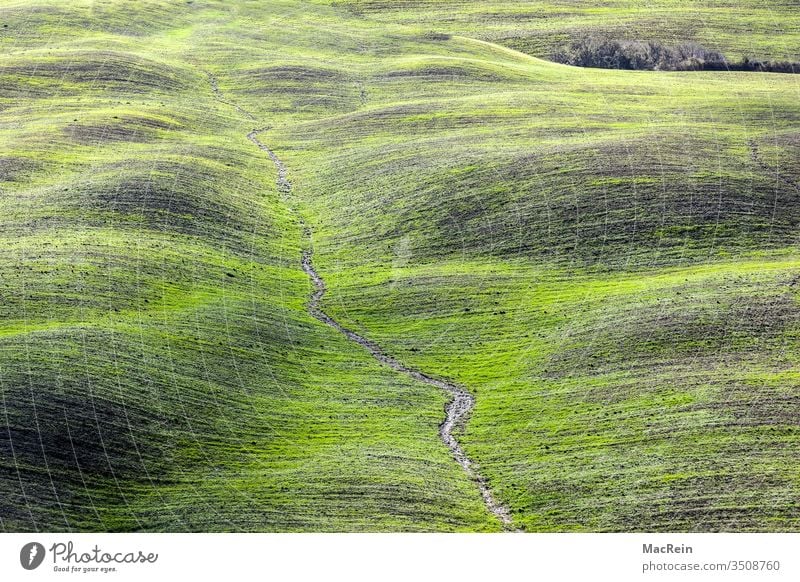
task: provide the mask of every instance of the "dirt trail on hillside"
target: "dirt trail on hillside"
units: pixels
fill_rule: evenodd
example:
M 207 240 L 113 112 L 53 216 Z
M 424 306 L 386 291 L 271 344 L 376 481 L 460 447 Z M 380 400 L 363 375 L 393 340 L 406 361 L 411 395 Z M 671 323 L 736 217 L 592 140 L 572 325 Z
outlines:
M 445 408 L 445 419 L 439 427 L 439 435 L 463 469 L 477 484 L 487 509 L 501 520 L 504 527 L 509 528 L 512 524 L 509 510 L 494 498 L 485 479 L 475 470 L 474 465 L 453 435 L 454 428 L 463 425 L 475 404 L 474 397 L 464 388 L 455 384 L 431 377 L 405 365 L 394 358 L 384 353 L 379 345 L 345 327 L 321 309 L 321 300 L 326 291 L 325 282 L 313 266 L 313 249 L 310 245 L 302 254 L 302 268 L 312 281 L 313 289 L 308 306 L 310 314 L 320 321 L 332 327 L 367 350 L 375 359 L 397 371 L 442 390 L 452 396 Z M 261 130 L 254 130 L 247 134 L 248 139 L 268 155 L 276 167 L 278 189 L 285 197 L 291 193 L 291 185 L 288 180 L 286 167 L 273 151 L 260 141 L 257 136 Z M 310 228 L 300 219 L 306 237 L 310 239 L 311 233 Z M 290 210 L 297 214 L 290 201 L 286 200 Z
M 439 436 L 451 452 L 454 458 L 472 480 L 476 482 L 487 509 L 499 519 L 505 529 L 512 529 L 513 524 L 509 510 L 495 499 L 484 477 L 479 474 L 474 465 L 453 435 L 454 428 L 464 425 L 475 404 L 475 399 L 466 389 L 456 384 L 431 377 L 405 365 L 383 352 L 379 345 L 346 328 L 322 310 L 321 301 L 326 291 L 325 282 L 315 269 L 313 263 L 312 231 L 302 218 L 290 198 L 292 187 L 289 181 L 287 168 L 274 152 L 258 139 L 258 134 L 269 128 L 254 129 L 247 134 L 247 138 L 270 158 L 277 170 L 276 184 L 286 206 L 299 220 L 307 243 L 301 259 L 302 268 L 312 281 L 313 289 L 308 306 L 309 313 L 318 320 L 330 326 L 364 348 L 378 361 L 399 372 L 444 391 L 451 397 L 445 408 L 445 418 L 439 428 Z M 224 98 L 212 73 L 206 73 L 213 92 L 220 101 L 234 108 L 250 120 L 255 120 L 254 116 L 233 102 Z
M 498 517 L 505 527 L 511 527 L 512 521 L 508 509 L 496 501 L 490 490 L 486 481 L 474 468 L 472 461 L 469 459 L 452 433 L 455 427 L 463 425 L 475 404 L 474 397 L 465 389 L 455 384 L 434 378 L 408 367 L 392 357 L 385 354 L 377 344 L 346 328 L 324 312 L 319 305 L 326 290 L 325 283 L 313 267 L 311 250 L 305 250 L 302 257 L 302 266 L 313 282 L 314 288 L 309 305 L 309 311 L 314 317 L 339 331 L 352 341 L 362 346 L 378 361 L 417 380 L 439 388 L 449 394 L 451 398 L 445 408 L 445 420 L 440 424 L 439 435 L 450 450 L 456 460 L 470 477 L 477 483 L 485 504 L 489 511 Z

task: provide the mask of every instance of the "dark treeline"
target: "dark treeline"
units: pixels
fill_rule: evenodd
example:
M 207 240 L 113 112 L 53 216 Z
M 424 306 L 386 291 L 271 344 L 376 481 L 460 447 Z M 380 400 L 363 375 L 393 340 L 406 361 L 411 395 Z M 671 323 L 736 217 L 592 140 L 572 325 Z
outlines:
M 788 73 L 800 73 L 800 63 L 794 62 L 757 60 L 746 57 L 738 62 L 731 62 L 720 52 L 707 49 L 696 42 L 686 42 L 673 46 L 651 41 L 622 41 L 593 36 L 573 41 L 574 42 L 557 50 L 552 57 L 554 61 L 575 66 L 614 69 L 679 71 L 700 70 L 721 71 L 719 70 Z

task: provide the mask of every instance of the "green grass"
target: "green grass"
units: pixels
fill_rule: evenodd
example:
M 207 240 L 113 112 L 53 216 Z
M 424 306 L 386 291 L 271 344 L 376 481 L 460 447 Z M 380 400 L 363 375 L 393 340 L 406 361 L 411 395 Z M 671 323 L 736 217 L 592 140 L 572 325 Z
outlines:
M 477 405 L 460 439 L 520 528 L 532 531 L 798 530 L 797 420 L 797 225 L 798 82 L 796 76 L 742 73 L 658 73 L 571 69 L 474 38 L 481 11 L 462 4 L 440 8 L 368 6 L 298 2 L 148 2 L 132 4 L 114 0 L 106 3 L 4 2 L 0 14 L 0 144 L 0 528 L 10 530 L 498 531 L 499 525 L 438 437 L 445 395 L 377 364 L 367 353 L 306 313 L 310 284 L 300 267 L 301 229 L 275 186 L 275 167 L 245 136 L 253 127 L 287 165 L 299 210 L 314 230 L 315 264 L 329 286 L 325 310 L 416 368 L 460 382 L 476 395 Z M 644 15 L 621 4 L 594 11 L 578 4 L 548 24 L 584 29 L 617 19 L 612 9 Z M 480 36 L 508 44 L 503 29 L 539 39 L 538 21 L 512 17 L 508 2 Z M 718 8 L 704 30 L 728 52 L 744 44 L 726 44 L 734 15 Z M 797 41 L 790 32 L 763 38 L 760 48 L 777 59 Z M 659 29 L 666 39 L 694 13 L 689 2 Z M 752 17 L 767 25 L 780 8 L 762 4 Z M 226 104 L 214 96 L 206 73 L 214 74 Z M 428 34 L 430 30 L 455 33 L 447 40 Z
M 517 521 L 530 530 L 749 530 L 797 528 L 796 476 L 792 468 L 797 449 L 795 368 L 798 362 L 791 348 L 797 340 L 797 292 L 786 284 L 800 275 L 798 259 L 765 259 L 613 275 L 582 275 L 517 263 L 498 267 L 496 263 L 428 265 L 389 273 L 340 273 L 333 284 L 341 301 L 330 308 L 359 325 L 401 359 L 458 380 L 476 389 L 478 406 L 466 434 L 467 450 L 479 458 L 499 493 L 518 512 Z
M 733 62 L 744 56 L 796 61 L 800 48 L 800 19 L 788 0 L 716 0 L 712 2 L 695 0 L 667 0 L 640 2 L 629 0 L 608 0 L 601 2 L 573 0 L 493 0 L 486 2 L 471 2 L 467 0 L 325 0 L 329 4 L 345 8 L 357 17 L 385 24 L 401 23 L 425 33 L 457 33 L 494 42 L 540 57 L 549 57 L 555 48 L 587 35 L 601 35 L 617 39 L 655 41 L 677 44 L 686 41 L 698 42 L 709 48 L 720 50 Z

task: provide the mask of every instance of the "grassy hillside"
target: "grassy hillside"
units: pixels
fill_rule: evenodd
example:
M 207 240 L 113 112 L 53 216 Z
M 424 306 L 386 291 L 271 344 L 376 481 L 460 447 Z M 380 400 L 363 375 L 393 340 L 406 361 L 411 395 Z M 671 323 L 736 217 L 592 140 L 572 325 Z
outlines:
M 493 0 L 482 2 L 461 0 L 322 0 L 332 5 L 345 8 L 355 16 L 386 24 L 402 24 L 429 32 L 463 34 L 497 43 L 535 56 L 550 57 L 554 48 L 588 35 L 599 35 L 621 40 L 661 41 L 670 45 L 692 40 L 714 50 L 720 50 L 732 61 L 745 57 L 797 61 L 800 54 L 800 16 L 791 0 L 664 0 L 641 2 L 633 0 L 606 0 L 599 2 L 575 0 Z
M 316 267 L 328 284 L 324 309 L 401 360 L 429 374 L 457 380 L 476 395 L 476 409 L 459 439 L 519 528 L 530 530 L 798 530 L 800 482 L 792 464 L 799 452 L 797 354 L 799 257 L 796 250 L 800 87 L 796 76 L 741 73 L 657 73 L 571 69 L 475 39 L 429 35 L 428 29 L 468 34 L 474 11 L 460 4 L 433 26 L 415 16 L 298 2 L 110 2 L 5 2 L 0 11 L 0 161 L 3 239 L 0 255 L 0 527 L 6 530 L 498 530 L 478 492 L 436 435 L 446 396 L 375 362 L 365 351 L 307 314 L 310 284 L 299 264 L 304 241 L 294 206 L 312 228 Z M 291 199 L 278 191 L 274 164 L 245 137 L 253 127 L 289 168 Z M 767 46 L 792 46 L 791 30 Z
M 187 22 L 232 18 L 222 7 L 191 12 L 184 6 L 143 5 L 133 15 L 127 2 L 60 11 L 53 6 L 6 8 L 2 20 L 19 23 L 22 33 L 6 36 L 0 67 L 3 250 L 0 256 L 2 430 L 0 434 L 0 526 L 5 530 L 404 530 L 497 529 L 474 488 L 436 436 L 445 396 L 385 369 L 305 312 L 309 283 L 300 268 L 300 230 L 277 193 L 273 163 L 245 138 L 253 124 L 234 108 L 215 99 L 200 56 L 194 55 Z M 80 28 L 84 20 L 105 29 Z
M 793 164 L 798 116 L 797 81 L 791 76 L 640 73 L 574 70 L 456 37 L 446 42 L 460 58 L 402 57 L 386 62 L 365 84 L 371 98 L 364 110 L 274 131 L 273 144 L 285 153 L 299 191 L 307 193 L 310 222 L 317 225 L 317 260 L 332 289 L 328 311 L 414 366 L 460 381 L 475 391 L 478 405 L 463 440 L 501 496 L 514 509 L 517 524 L 531 530 L 732 530 L 797 529 L 800 514 L 793 460 L 798 454 L 796 366 L 798 257 L 795 249 L 798 191 Z

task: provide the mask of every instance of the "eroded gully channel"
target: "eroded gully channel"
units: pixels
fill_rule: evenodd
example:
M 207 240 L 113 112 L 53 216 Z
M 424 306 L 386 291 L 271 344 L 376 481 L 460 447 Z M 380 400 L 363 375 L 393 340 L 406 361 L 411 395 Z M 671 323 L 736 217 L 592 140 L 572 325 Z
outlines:
M 274 152 L 258 139 L 258 135 L 269 128 L 254 129 L 247 134 L 247 138 L 270 158 L 277 171 L 276 183 L 282 198 L 290 211 L 300 222 L 306 242 L 301 259 L 302 270 L 310 277 L 313 287 L 307 310 L 316 319 L 335 329 L 353 342 L 358 344 L 370 353 L 372 357 L 383 364 L 416 380 L 438 388 L 449 395 L 450 399 L 445 408 L 445 418 L 439 428 L 439 436 L 463 470 L 477 485 L 487 510 L 499 519 L 504 529 L 509 530 L 514 529 L 509 509 L 497 501 L 491 491 L 485 478 L 476 470 L 472 461 L 466 454 L 453 434 L 454 428 L 464 423 L 475 405 L 475 398 L 462 386 L 429 376 L 384 353 L 379 345 L 345 327 L 323 310 L 320 303 L 327 289 L 324 280 L 314 268 L 313 261 L 312 230 L 305 222 L 293 204 L 291 184 L 288 180 L 287 168 Z M 235 103 L 224 99 L 213 75 L 208 74 L 212 90 L 219 100 L 234 108 L 249 119 L 255 121 L 255 117 Z

